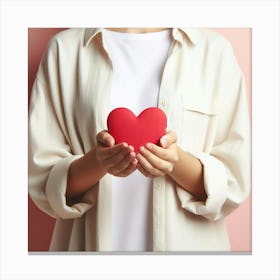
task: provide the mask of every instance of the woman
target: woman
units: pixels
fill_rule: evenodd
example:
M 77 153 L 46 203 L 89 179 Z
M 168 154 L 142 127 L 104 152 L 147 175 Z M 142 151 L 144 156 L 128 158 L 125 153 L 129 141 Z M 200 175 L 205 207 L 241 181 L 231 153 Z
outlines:
M 33 89 L 30 113 L 30 156 L 29 191 L 32 198 L 39 208 L 57 219 L 50 250 L 60 251 L 230 251 L 224 218 L 243 202 L 248 195 L 250 183 L 249 126 L 244 79 L 233 54 L 230 44 L 222 37 L 216 33 L 200 29 L 99 28 L 95 29 L 71 29 L 60 33 L 52 39 L 40 66 Z M 168 121 L 168 133 L 160 139 L 160 147 L 149 143 L 136 154 L 128 143 L 115 144 L 114 138 L 106 131 L 106 119 L 110 111 L 117 107 L 128 107 L 138 114 L 145 108 L 159 106 L 166 113 Z

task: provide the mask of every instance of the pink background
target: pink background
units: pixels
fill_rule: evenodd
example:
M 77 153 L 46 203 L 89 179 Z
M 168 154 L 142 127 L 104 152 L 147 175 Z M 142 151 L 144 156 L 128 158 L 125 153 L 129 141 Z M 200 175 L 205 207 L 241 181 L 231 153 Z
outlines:
M 251 114 L 251 29 L 247 28 L 211 28 L 211 29 L 221 33 L 230 41 L 234 49 L 235 54 L 241 68 L 245 76 L 247 84 L 247 92 L 249 104 L 249 109 Z M 28 245 L 29 251 L 47 251 L 49 246 L 54 225 L 54 220 L 42 212 L 37 208 L 28 196 Z M 232 251 L 251 251 L 251 197 L 249 197 L 246 202 L 230 215 L 226 218 L 229 232 Z M 28 100 L 30 100 L 31 89 L 38 67 L 41 58 L 49 40 L 54 34 L 65 29 L 66 28 L 30 28 L 28 31 Z

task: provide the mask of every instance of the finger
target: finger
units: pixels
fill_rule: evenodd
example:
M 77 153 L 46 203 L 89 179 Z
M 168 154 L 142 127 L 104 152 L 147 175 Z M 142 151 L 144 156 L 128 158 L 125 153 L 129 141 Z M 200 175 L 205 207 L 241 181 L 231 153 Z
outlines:
M 121 172 L 127 168 L 131 162 L 135 159 L 136 155 L 135 152 L 131 152 L 130 148 L 128 146 L 127 149 L 121 152 L 106 160 L 105 163 L 108 167 L 110 173 L 112 174 L 116 174 Z
M 164 160 L 168 161 L 170 157 L 170 151 L 168 149 L 160 147 L 157 145 L 151 143 L 147 143 L 149 144 L 146 144 L 146 148 L 152 153 L 159 158 Z
M 140 172 L 141 173 L 146 177 L 154 178 L 152 177 L 154 176 L 149 175 L 144 169 L 139 162 L 137 165 L 137 168 Z
M 129 150 L 127 146 L 126 148 L 121 150 L 117 153 L 116 153 L 112 156 L 105 159 L 104 160 L 104 165 L 108 168 L 106 169 L 113 168 L 115 166 L 116 166 L 122 162 L 126 157 L 129 158 L 130 151 Z
M 148 177 L 153 176 L 157 177 L 162 176 L 164 176 L 164 173 L 160 170 L 154 167 L 142 154 L 138 154 L 137 156 L 137 160 L 138 160 L 142 167 L 148 175 Z
M 138 161 L 137 160 L 135 157 L 132 162 L 131 162 L 127 168 L 119 173 L 115 174 L 115 176 L 124 177 L 128 176 L 129 175 L 136 170 Z
M 134 147 L 130 145 L 128 147 L 131 153 L 134 152 Z M 136 154 L 135 155 L 136 157 Z
M 144 157 L 147 162 L 156 170 L 158 170 L 165 174 L 165 173 L 169 173 L 171 172 L 173 168 L 173 164 L 170 162 L 162 159 L 158 157 L 154 154 L 144 147 L 140 147 L 140 151 L 141 153 Z M 147 170 L 146 167 L 145 169 Z
M 123 151 L 127 151 L 129 153 L 133 152 L 134 150 L 133 146 L 129 145 L 129 147 L 127 143 L 120 143 L 110 148 L 104 149 L 103 148 L 101 158 L 104 160 L 110 160 L 110 158 L 114 157 L 114 156 Z
M 106 150 L 104 150 L 104 161 L 109 161 L 113 160 L 114 162 L 119 161 L 122 159 L 121 152 L 125 156 L 128 154 L 134 153 L 134 157 L 136 156 L 134 152 L 134 150 L 133 146 L 128 146 L 128 144 L 126 143 L 121 143 L 119 144 L 118 144 L 113 147 Z M 116 157 L 115 159 L 113 158 Z
M 146 148 L 152 153 L 159 158 L 166 161 L 174 163 L 175 162 L 178 160 L 178 157 L 176 153 L 175 153 L 171 150 L 167 148 L 163 148 L 151 143 L 147 143 L 149 144 L 146 144 Z
M 104 147 L 103 149 L 102 145 L 97 151 L 99 159 L 104 162 L 104 161 L 108 160 L 118 154 L 127 149 L 127 144 L 125 143 L 121 143 L 111 147 Z
M 165 135 L 161 137 L 160 142 L 161 147 L 166 148 L 167 148 L 172 144 L 177 142 L 177 136 L 175 132 L 173 131 L 168 131 Z
M 99 132 L 96 137 L 98 143 L 103 146 L 111 147 L 115 145 L 115 140 L 112 135 L 109 134 L 108 131 L 104 130 L 100 132 Z
M 113 160 L 109 163 L 108 172 L 113 175 L 121 173 L 128 168 L 130 164 L 134 161 L 135 157 L 135 153 L 122 153 L 122 155 L 119 154 L 115 156 Z M 129 150 L 125 151 L 128 152 Z

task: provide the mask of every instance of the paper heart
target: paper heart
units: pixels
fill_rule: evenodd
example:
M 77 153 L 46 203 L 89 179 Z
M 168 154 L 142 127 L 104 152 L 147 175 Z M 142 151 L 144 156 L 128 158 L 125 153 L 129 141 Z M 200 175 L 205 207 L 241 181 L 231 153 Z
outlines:
M 114 138 L 117 143 L 125 142 L 133 146 L 136 153 L 139 152 L 139 147 L 149 143 L 159 144 L 160 138 L 166 133 L 167 119 L 165 113 L 161 109 L 154 107 L 150 107 L 141 112 L 137 118 L 133 112 L 126 108 L 117 108 L 111 111 L 107 119 L 107 123 L 108 131 Z

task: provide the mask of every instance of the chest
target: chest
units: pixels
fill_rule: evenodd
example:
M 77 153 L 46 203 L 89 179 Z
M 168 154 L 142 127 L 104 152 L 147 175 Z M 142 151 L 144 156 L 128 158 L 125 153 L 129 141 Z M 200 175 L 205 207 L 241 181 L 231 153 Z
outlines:
M 156 106 L 162 109 L 166 113 L 168 120 L 168 129 L 173 130 L 177 133 L 179 145 L 184 149 L 192 151 L 207 151 L 210 147 L 214 140 L 219 112 L 219 92 L 217 82 L 213 73 L 209 74 L 205 73 L 211 71 L 207 69 L 207 63 L 204 68 L 198 67 L 198 60 L 190 55 L 180 55 L 175 53 L 169 57 L 163 66 L 161 75 L 156 83 L 157 88 L 153 90 L 155 96 L 146 98 L 143 106 Z M 116 73 L 110 60 L 103 58 L 99 58 L 90 63 L 87 67 L 88 71 L 84 73 L 77 87 L 78 96 L 75 108 L 73 108 L 79 128 L 80 126 L 86 134 L 90 125 L 92 136 L 101 130 L 106 128 L 106 120 L 109 113 L 112 108 L 112 99 L 115 107 L 127 107 L 135 101 L 132 93 L 133 87 L 125 93 L 129 101 L 125 100 L 126 96 L 121 93 L 119 97 L 114 90 L 116 83 L 119 91 L 123 83 L 116 82 L 119 73 Z M 137 99 L 141 98 L 141 93 L 137 93 Z M 94 136 L 90 138 L 94 145 Z M 139 111 L 143 109 L 139 107 Z

